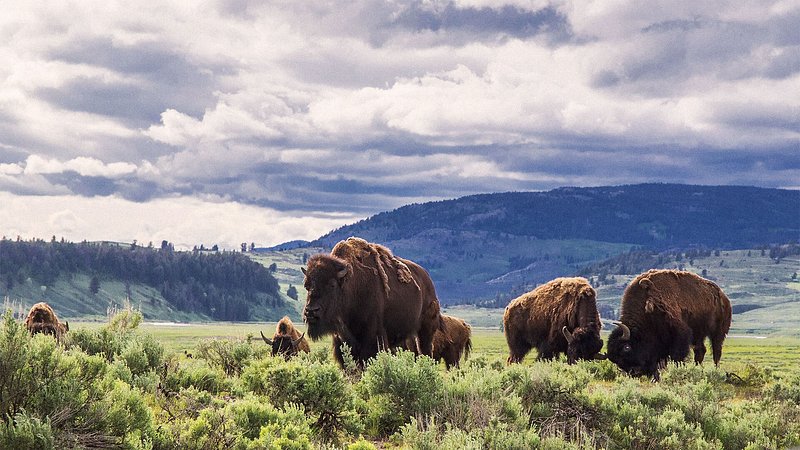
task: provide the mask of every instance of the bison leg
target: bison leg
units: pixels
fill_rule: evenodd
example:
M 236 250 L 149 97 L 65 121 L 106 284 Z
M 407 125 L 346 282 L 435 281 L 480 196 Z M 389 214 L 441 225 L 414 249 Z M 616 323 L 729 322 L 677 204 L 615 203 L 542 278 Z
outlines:
M 557 352 L 552 349 L 546 342 L 537 347 L 538 353 L 537 360 L 551 360 L 555 358 Z
M 694 353 L 694 360 L 697 365 L 701 364 L 703 362 L 706 351 L 706 346 L 705 348 L 704 340 L 700 340 L 699 342 L 694 342 L 692 346 Z
M 713 336 L 711 339 L 711 343 L 714 362 L 717 367 L 721 358 L 722 351 L 722 347 L 725 336 Z
M 433 338 L 435 330 L 429 329 L 427 327 L 423 327 L 419 330 L 418 337 L 419 352 L 424 355 L 432 357 L 433 353 Z

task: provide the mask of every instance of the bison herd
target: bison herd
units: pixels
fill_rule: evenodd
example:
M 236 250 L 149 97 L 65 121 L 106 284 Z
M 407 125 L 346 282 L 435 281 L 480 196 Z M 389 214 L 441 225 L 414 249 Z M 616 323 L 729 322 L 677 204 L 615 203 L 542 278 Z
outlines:
M 537 348 L 538 359 L 553 359 L 564 353 L 570 365 L 580 359 L 608 359 L 632 376 L 647 375 L 658 381 L 659 371 L 668 361 L 683 362 L 693 348 L 695 363 L 702 363 L 706 350 L 704 340 L 710 338 L 714 364 L 719 365 L 723 343 L 732 321 L 730 300 L 715 283 L 687 271 L 651 270 L 637 276 L 627 287 L 621 301 L 620 318 L 608 339 L 606 355 L 600 354 L 603 344 L 600 334 L 602 323 L 596 305 L 596 292 L 585 278 L 556 278 L 511 301 L 503 315 L 503 328 L 509 351 L 508 364 L 520 362 L 532 348 Z M 426 270 L 412 261 L 395 256 L 387 247 L 352 237 L 336 244 L 331 253 L 311 256 L 302 270 L 307 297 L 302 313 L 309 337 L 314 340 L 331 335 L 335 359 L 343 367 L 345 359 L 344 350 L 359 367 L 382 350 L 403 349 L 444 361 L 448 369 L 457 365 L 471 350 L 471 328 L 464 320 L 441 313 L 433 282 Z M 287 357 L 311 350 L 304 334 L 298 331 L 287 316 L 278 323 L 272 339 L 260 334 L 275 355 Z M 60 322 L 47 303 L 38 303 L 31 308 L 25 324 L 30 333 L 44 332 L 61 339 L 69 324 Z

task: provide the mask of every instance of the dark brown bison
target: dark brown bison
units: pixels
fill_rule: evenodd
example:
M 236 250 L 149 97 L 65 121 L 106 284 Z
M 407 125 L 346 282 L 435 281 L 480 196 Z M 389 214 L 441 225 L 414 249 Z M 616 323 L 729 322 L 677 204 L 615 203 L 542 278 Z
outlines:
M 603 344 L 600 338 L 601 321 L 596 306 L 596 293 L 586 279 L 578 278 L 557 278 L 513 300 L 506 308 L 503 319 L 504 331 L 510 352 L 508 363 L 520 362 L 534 346 L 538 351 L 538 359 L 551 359 L 565 352 L 569 363 L 573 363 L 578 359 L 601 359 L 605 357 L 599 354 Z
M 714 361 L 718 365 L 721 357 L 722 345 L 731 324 L 731 308 L 729 300 L 716 284 L 691 272 L 668 270 L 651 270 L 636 277 L 627 287 L 622 297 L 620 322 L 609 338 L 607 356 L 624 371 L 634 376 L 649 375 L 655 380 L 659 380 L 658 369 L 669 360 L 681 362 L 688 356 L 689 346 L 693 346 L 696 364 L 702 362 L 706 351 L 704 343 L 706 337 L 710 337 Z
M 272 349 L 272 357 L 281 354 L 287 359 L 298 354 L 300 350 L 308 354 L 310 351 L 310 347 L 307 341 L 304 337 L 305 333 L 301 333 L 297 330 L 288 316 L 284 316 L 278 323 L 272 339 L 267 338 L 261 331 L 261 337 Z
M 57 317 L 53 309 L 46 302 L 41 302 L 32 306 L 25 320 L 25 327 L 31 334 L 40 333 L 49 334 L 55 337 L 60 342 L 64 335 L 69 329 L 69 322 L 60 322 Z
M 304 271 L 305 277 L 304 284 L 308 294 L 303 313 L 309 336 L 314 340 L 329 334 L 333 335 L 334 355 L 339 363 L 344 364 L 339 344 L 345 343 L 350 347 L 354 360 L 361 365 L 380 350 L 401 347 L 408 338 L 418 337 L 421 353 L 431 356 L 433 335 L 441 326 L 440 310 L 433 283 L 425 270 L 414 262 L 394 256 L 388 248 L 353 237 L 336 244 L 330 255 L 320 254 L 311 256 Z

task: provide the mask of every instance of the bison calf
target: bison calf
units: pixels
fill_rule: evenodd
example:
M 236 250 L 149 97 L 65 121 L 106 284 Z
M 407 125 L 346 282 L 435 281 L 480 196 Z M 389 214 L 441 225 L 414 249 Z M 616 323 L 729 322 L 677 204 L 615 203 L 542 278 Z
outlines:
M 441 314 L 443 325 L 443 329 L 439 329 L 434 333 L 432 349 L 432 358 L 437 361 L 444 360 L 447 369 L 459 366 L 462 357 L 467 358 L 472 348 L 471 339 L 471 327 L 462 319 L 444 314 Z M 410 338 L 403 347 L 407 350 L 411 350 L 418 354 L 417 343 L 416 339 Z
M 304 336 L 305 333 L 301 333 L 296 329 L 288 316 L 284 316 L 278 323 L 272 339 L 267 338 L 261 331 L 262 338 L 272 349 L 272 357 L 281 354 L 287 359 L 298 354 L 301 350 L 306 353 L 310 353 L 310 347 Z
M 53 309 L 46 302 L 41 302 L 32 306 L 25 320 L 25 327 L 31 334 L 40 333 L 49 334 L 55 337 L 57 341 L 61 341 L 65 333 L 69 330 L 69 326 L 68 322 L 60 322 L 57 317 Z
M 569 363 L 573 363 L 578 359 L 601 359 L 605 357 L 599 354 L 603 344 L 600 338 L 601 321 L 596 306 L 596 293 L 585 278 L 557 278 L 513 300 L 506 308 L 503 319 L 504 332 L 510 352 L 508 363 L 520 362 L 534 346 L 538 351 L 538 359 L 551 359 L 565 352 Z
M 710 337 L 714 361 L 718 365 L 721 357 L 722 345 L 731 324 L 731 302 L 716 284 L 691 272 L 668 270 L 651 270 L 636 277 L 625 290 L 622 300 L 620 322 L 608 339 L 608 357 L 624 371 L 634 376 L 648 375 L 657 381 L 659 377 L 658 370 L 667 360 L 682 361 L 688 356 L 689 346 L 693 347 L 697 365 L 703 361 L 706 349 L 704 343 L 706 337 Z

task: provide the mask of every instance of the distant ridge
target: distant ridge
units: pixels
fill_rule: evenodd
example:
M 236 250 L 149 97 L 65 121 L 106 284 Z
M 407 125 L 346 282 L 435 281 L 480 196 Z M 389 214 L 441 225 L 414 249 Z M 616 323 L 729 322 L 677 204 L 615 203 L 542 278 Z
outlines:
M 309 246 L 330 247 L 340 240 L 355 235 L 370 240 L 385 242 L 407 239 L 433 229 L 441 229 L 459 232 L 490 232 L 532 237 L 538 239 L 582 239 L 595 241 L 634 244 L 657 249 L 702 245 L 727 248 L 742 248 L 756 245 L 797 240 L 800 236 L 800 191 L 742 186 L 708 186 L 669 184 L 639 184 L 631 185 L 580 188 L 564 187 L 545 192 L 513 192 L 473 195 L 450 200 L 408 205 L 391 211 L 380 213 L 354 224 L 337 229 L 311 242 Z

